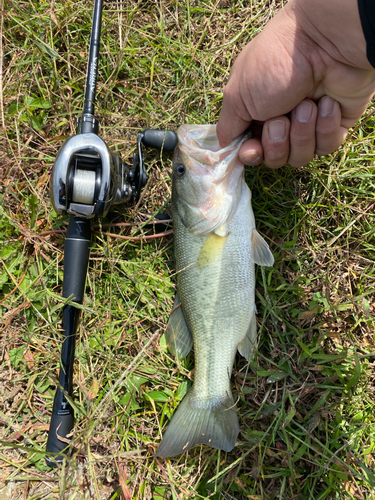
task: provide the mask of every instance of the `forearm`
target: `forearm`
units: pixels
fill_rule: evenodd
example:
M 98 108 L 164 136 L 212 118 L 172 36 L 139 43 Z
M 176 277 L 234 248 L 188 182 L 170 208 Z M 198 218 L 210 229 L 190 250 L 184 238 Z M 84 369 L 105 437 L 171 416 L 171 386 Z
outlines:
M 367 49 L 367 58 L 375 69 L 375 6 L 373 0 L 358 0 L 358 4 L 360 17 L 364 33 L 366 39 Z

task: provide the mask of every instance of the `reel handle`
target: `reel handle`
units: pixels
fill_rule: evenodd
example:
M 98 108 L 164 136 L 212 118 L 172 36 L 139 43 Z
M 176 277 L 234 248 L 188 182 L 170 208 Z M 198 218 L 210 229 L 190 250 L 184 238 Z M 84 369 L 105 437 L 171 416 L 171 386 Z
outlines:
M 142 132 L 138 133 L 137 139 L 138 151 L 138 155 L 134 153 L 133 162 L 133 171 L 131 174 L 135 180 L 134 199 L 134 203 L 137 203 L 139 199 L 142 186 L 146 185 L 147 179 L 147 174 L 144 165 L 143 155 L 141 146 L 142 144 L 146 146 L 164 150 L 165 151 L 173 151 L 177 145 L 178 141 L 177 135 L 173 130 L 151 129 L 147 129 Z
M 142 137 L 142 143 L 146 146 L 159 149 L 163 149 L 165 151 L 173 151 L 177 145 L 178 141 L 177 134 L 172 130 L 146 129 L 141 133 Z

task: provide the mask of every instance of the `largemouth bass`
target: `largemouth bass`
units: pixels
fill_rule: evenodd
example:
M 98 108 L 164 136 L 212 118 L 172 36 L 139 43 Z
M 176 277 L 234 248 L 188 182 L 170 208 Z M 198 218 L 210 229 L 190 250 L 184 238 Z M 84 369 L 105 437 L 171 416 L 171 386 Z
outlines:
M 187 356 L 194 342 L 195 354 L 195 375 L 193 387 L 184 398 L 173 417 L 156 455 L 160 457 L 174 456 L 190 449 L 199 443 L 227 451 L 233 450 L 240 429 L 230 386 L 230 378 L 237 349 L 249 361 L 256 345 L 255 268 L 254 264 L 272 266 L 274 260 L 267 244 L 256 230 L 251 201 L 251 193 L 244 179 L 244 168 L 238 158 L 238 152 L 245 137 L 237 139 L 224 149 L 220 149 L 214 125 L 183 125 L 178 130 L 179 143 L 175 151 L 173 163 L 172 200 L 175 254 L 177 273 L 177 293 L 174 307 L 167 328 L 166 335 L 170 351 L 181 358 Z

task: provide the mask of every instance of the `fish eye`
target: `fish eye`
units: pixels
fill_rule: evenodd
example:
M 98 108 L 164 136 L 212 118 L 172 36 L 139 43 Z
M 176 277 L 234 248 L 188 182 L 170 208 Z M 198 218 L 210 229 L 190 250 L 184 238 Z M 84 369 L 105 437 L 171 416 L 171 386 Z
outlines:
M 175 165 L 174 170 L 175 175 L 180 178 L 184 176 L 185 172 L 185 168 L 183 164 L 179 163 Z

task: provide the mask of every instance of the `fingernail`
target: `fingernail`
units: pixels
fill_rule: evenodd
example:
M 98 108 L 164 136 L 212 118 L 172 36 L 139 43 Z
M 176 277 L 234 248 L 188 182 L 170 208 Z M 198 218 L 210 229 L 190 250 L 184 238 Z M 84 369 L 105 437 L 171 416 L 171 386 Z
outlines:
M 285 136 L 286 130 L 285 122 L 281 120 L 277 120 L 270 122 L 268 127 L 269 131 L 269 135 L 271 139 L 275 142 L 281 141 Z
M 321 116 L 325 117 L 330 115 L 333 111 L 334 105 L 334 101 L 329 96 L 325 96 L 320 100 L 319 105 L 319 112 Z
M 249 150 L 251 151 L 247 151 L 246 154 L 242 155 L 242 157 L 245 162 L 245 164 L 252 164 L 257 162 L 260 158 L 258 151 L 254 150 Z
M 297 120 L 301 123 L 306 123 L 310 120 L 312 112 L 312 106 L 310 102 L 306 101 L 302 101 L 296 108 L 296 116 Z

